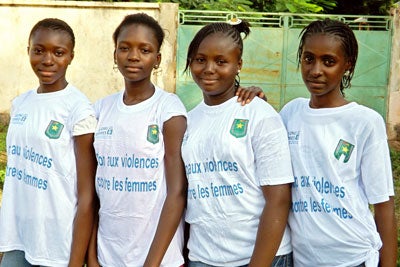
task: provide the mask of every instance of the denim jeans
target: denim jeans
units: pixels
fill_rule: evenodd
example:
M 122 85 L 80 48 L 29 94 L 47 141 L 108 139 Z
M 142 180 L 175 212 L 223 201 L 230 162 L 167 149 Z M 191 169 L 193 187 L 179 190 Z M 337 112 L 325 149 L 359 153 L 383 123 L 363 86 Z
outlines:
M 287 254 L 278 256 L 275 257 L 271 265 L 271 267 L 293 267 L 293 260 L 292 253 Z M 209 265 L 201 262 L 195 261 L 189 261 L 188 267 L 216 267 L 218 266 Z M 241 267 L 246 267 L 249 265 L 244 265 L 242 266 L 238 266 Z
M 0 265 L 0 267 L 41 267 L 39 266 L 30 264 L 25 258 L 25 253 L 19 250 L 15 250 L 13 251 L 4 252 L 3 255 Z

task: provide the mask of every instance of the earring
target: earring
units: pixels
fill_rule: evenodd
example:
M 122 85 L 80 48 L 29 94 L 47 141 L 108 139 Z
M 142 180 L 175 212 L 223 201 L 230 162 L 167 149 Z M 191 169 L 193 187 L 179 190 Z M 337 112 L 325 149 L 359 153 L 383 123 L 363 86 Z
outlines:
M 237 72 L 234 85 L 236 89 L 239 88 L 240 84 L 240 75 L 239 77 L 240 70 L 237 71 L 239 72 Z
M 115 62 L 113 66 L 113 71 L 116 72 L 118 72 L 118 66 Z
M 162 71 L 159 65 L 158 64 L 153 67 L 154 71 L 153 70 L 153 75 L 157 75 L 162 72 Z
M 344 74 L 345 77 L 349 77 L 350 75 L 350 70 L 346 70 Z

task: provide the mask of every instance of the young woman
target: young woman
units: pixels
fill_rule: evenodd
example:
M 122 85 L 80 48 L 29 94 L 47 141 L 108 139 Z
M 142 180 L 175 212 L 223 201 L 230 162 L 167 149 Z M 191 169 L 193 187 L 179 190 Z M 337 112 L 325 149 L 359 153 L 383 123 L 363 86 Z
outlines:
M 397 236 L 394 209 L 392 173 L 384 121 L 378 113 L 366 107 L 347 100 L 344 96 L 344 89 L 350 87 L 357 59 L 358 47 L 356 38 L 352 30 L 342 22 L 326 19 L 310 23 L 302 32 L 298 55 L 303 80 L 310 94 L 310 99 L 298 98 L 288 103 L 280 113 L 287 128 L 295 178 L 292 189 L 292 211 L 289 218 L 289 222 L 292 232 L 294 266 L 339 266 L 343 267 L 366 266 L 396 266 L 397 252 Z M 373 205 L 374 217 L 370 212 L 369 204 Z
M 202 91 L 204 100 L 188 113 L 188 127 L 182 146 L 182 151 L 188 182 L 188 199 L 186 220 L 190 225 L 188 246 L 189 250 L 189 266 L 291 266 L 291 250 L 290 237 L 287 226 L 287 221 L 290 205 L 290 188 L 293 178 L 286 131 L 278 114 L 267 102 L 256 98 L 244 107 L 239 103 L 235 94 L 239 85 L 235 78 L 241 70 L 243 45 L 241 34 L 247 36 L 250 32 L 248 23 L 238 20 L 234 26 L 227 23 L 213 23 L 204 27 L 196 34 L 189 47 L 187 59 L 186 70 L 190 69 L 193 78 Z
M 183 245 L 183 223 L 182 216 L 186 201 L 186 189 L 187 185 L 181 153 L 181 144 L 186 127 L 186 110 L 176 95 L 164 91 L 153 84 L 150 79 L 153 69 L 157 69 L 161 60 L 160 48 L 165 34 L 155 19 L 143 13 L 126 16 L 114 32 L 113 37 L 115 47 L 114 56 L 115 62 L 125 81 L 125 87 L 122 91 L 104 98 L 95 103 L 95 109 L 99 121 L 95 136 L 94 144 L 98 163 L 96 178 L 96 188 L 100 202 L 98 227 L 94 231 L 93 245 L 90 250 L 90 266 L 132 266 L 168 266 L 177 267 L 183 265 L 182 249 Z
M 96 162 L 93 147 L 93 135 L 96 125 L 94 112 L 88 99 L 76 88 L 67 82 L 65 75 L 68 67 L 74 56 L 75 36 L 69 25 L 58 19 L 45 19 L 40 21 L 32 28 L 29 38 L 28 52 L 32 68 L 39 80 L 39 86 L 17 97 L 12 103 L 11 118 L 6 139 L 7 149 L 7 164 L 0 220 L 0 251 L 4 252 L 1 267 L 48 266 L 82 266 L 89 241 L 93 222 L 94 179 Z

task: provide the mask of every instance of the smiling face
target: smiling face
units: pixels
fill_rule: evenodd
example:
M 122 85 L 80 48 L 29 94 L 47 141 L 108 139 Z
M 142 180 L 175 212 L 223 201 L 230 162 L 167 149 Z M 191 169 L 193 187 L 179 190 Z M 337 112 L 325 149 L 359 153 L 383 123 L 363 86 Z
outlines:
M 66 76 L 66 71 L 74 56 L 73 49 L 73 45 L 71 37 L 68 33 L 62 31 L 40 28 L 35 32 L 33 33 L 29 41 L 28 52 L 31 66 L 39 80 L 40 85 L 39 92 L 52 92 L 64 89 L 67 85 Z
M 303 80 L 307 88 L 311 94 L 311 104 L 320 107 L 328 107 L 341 105 L 344 99 L 340 89 L 342 78 L 346 70 L 350 69 L 350 64 L 345 55 L 341 41 L 335 36 L 327 34 L 315 34 L 309 36 L 305 39 L 301 59 L 301 71 Z
M 196 83 L 202 90 L 205 103 L 209 105 L 217 105 L 222 103 L 233 97 L 235 94 L 235 78 L 242 65 L 242 61 L 240 57 L 240 50 L 235 42 L 228 36 L 226 36 L 222 33 L 215 33 L 206 37 L 200 44 L 197 51 L 191 59 L 190 66 L 190 70 L 193 78 Z
M 159 52 L 159 45 L 154 32 L 151 28 L 140 24 L 132 24 L 122 28 L 117 38 L 116 44 L 115 57 L 116 62 L 121 73 L 124 77 L 127 83 L 146 82 L 150 82 L 151 73 L 154 67 L 160 64 L 161 56 Z

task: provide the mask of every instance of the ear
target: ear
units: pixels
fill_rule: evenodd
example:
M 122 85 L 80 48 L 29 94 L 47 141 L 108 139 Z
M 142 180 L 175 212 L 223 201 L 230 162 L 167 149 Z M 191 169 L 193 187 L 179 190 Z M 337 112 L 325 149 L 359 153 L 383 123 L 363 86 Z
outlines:
M 117 64 L 116 55 L 116 50 L 114 50 L 113 55 L 114 60 L 114 64 Z
M 161 61 L 161 53 L 157 53 L 156 64 L 156 65 L 160 65 Z
M 29 52 L 30 48 L 31 47 L 27 46 L 27 52 L 29 56 Z
M 74 51 L 71 52 L 71 56 L 70 63 L 71 63 L 74 58 Z
M 354 68 L 351 62 L 349 61 L 347 61 L 345 68 L 346 72 L 347 70 L 351 72 L 354 71 Z
M 239 73 L 242 67 L 243 62 L 241 58 L 238 63 L 238 71 Z

